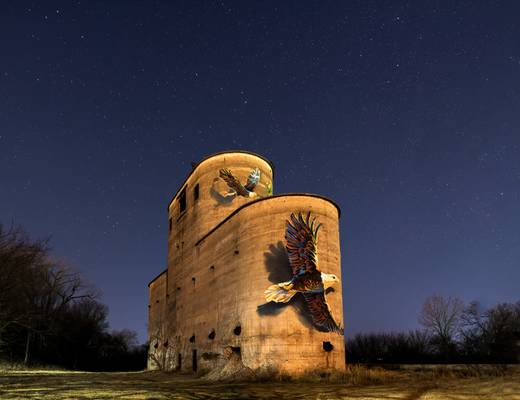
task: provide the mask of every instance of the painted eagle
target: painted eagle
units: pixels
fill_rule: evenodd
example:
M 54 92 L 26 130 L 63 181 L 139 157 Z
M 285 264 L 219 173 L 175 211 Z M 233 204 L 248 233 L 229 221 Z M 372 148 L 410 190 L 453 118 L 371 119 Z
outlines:
M 325 290 L 340 281 L 334 274 L 327 274 L 320 271 L 318 267 L 317 242 L 317 235 L 321 224 L 315 225 L 316 218 L 310 219 L 310 211 L 305 218 L 299 212 L 297 217 L 292 213 L 288 222 L 286 219 L 286 248 L 292 272 L 292 280 L 272 285 L 264 292 L 266 301 L 271 301 L 279 303 L 287 303 L 296 293 L 301 293 L 307 305 L 314 324 L 321 330 L 338 333 L 343 336 L 343 329 L 334 319 L 325 298 Z
M 250 173 L 247 179 L 247 183 L 244 185 L 235 177 L 229 169 L 224 168 L 219 170 L 219 176 L 226 182 L 230 189 L 230 190 L 226 195 L 226 197 L 235 196 L 240 196 L 252 198 L 258 196 L 254 191 L 254 189 L 258 183 L 260 179 L 260 171 L 258 168 L 254 168 Z

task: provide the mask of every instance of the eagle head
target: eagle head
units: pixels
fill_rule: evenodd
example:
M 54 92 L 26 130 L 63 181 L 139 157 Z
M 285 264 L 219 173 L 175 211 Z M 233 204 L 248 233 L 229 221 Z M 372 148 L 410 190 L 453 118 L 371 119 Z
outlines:
M 333 274 L 331 274 L 321 273 L 322 282 L 323 282 L 325 289 L 329 287 L 331 287 L 339 282 L 339 280 L 337 276 Z

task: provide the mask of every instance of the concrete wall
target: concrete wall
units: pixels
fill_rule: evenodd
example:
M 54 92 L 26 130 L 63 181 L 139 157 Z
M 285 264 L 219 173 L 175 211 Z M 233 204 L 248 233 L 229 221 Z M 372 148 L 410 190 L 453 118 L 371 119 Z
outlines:
M 164 354 L 165 344 L 169 336 L 168 328 L 166 322 L 166 316 L 167 298 L 166 294 L 167 280 L 167 272 L 166 270 L 149 283 L 149 303 L 148 307 L 149 311 L 148 324 L 148 340 L 150 347 L 149 352 L 150 356 L 148 362 L 148 369 L 156 369 L 163 366 L 157 365 L 167 356 Z
M 188 202 L 186 211 L 181 216 L 177 197 L 169 207 L 169 218 L 175 218 L 170 234 L 167 279 L 150 285 L 151 302 L 158 296 L 165 296 L 164 312 L 168 335 L 168 347 L 161 350 L 169 354 L 171 367 L 187 371 L 192 370 L 195 352 L 198 370 L 210 370 L 220 362 L 225 348 L 229 346 L 240 348 L 243 363 L 254 370 L 267 370 L 294 375 L 298 375 L 310 370 L 343 369 L 345 364 L 343 337 L 336 333 L 320 332 L 312 325 L 299 294 L 288 305 L 265 304 L 264 291 L 271 284 L 290 279 L 290 269 L 285 251 L 285 221 L 291 213 L 311 211 L 322 226 L 319 232 L 318 245 L 319 267 L 323 272 L 336 274 L 341 280 L 339 236 L 339 210 L 330 200 L 305 194 L 276 196 L 254 201 L 240 197 L 224 203 L 215 193 L 227 191 L 218 178 L 218 169 L 227 167 L 244 182 L 252 167 L 261 168 L 262 179 L 258 189 L 259 194 L 272 179 L 271 166 L 264 160 L 251 154 L 229 153 L 207 159 L 198 166 L 187 180 Z M 337 322 L 343 324 L 341 283 L 325 296 Z M 189 188 L 199 183 L 199 200 L 193 202 Z M 330 342 L 335 348 L 328 352 L 323 349 L 323 342 Z M 155 313 L 153 303 L 150 313 L 150 326 L 154 325 Z

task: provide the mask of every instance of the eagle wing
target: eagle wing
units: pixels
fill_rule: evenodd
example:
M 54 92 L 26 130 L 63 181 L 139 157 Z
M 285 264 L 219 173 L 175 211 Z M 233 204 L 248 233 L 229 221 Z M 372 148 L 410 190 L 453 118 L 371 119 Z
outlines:
M 254 168 L 249 175 L 245 187 L 248 191 L 252 192 L 258 183 L 260 179 L 260 171 L 258 168 Z
M 341 326 L 337 324 L 332 315 L 329 307 L 326 301 L 324 291 L 320 292 L 304 292 L 303 295 L 314 324 L 321 330 L 329 332 L 335 332 L 343 336 L 343 330 Z
M 227 185 L 239 195 L 248 197 L 250 195 L 249 194 L 246 188 L 242 185 L 238 179 L 234 177 L 230 170 L 224 168 L 219 170 L 219 175 L 227 184 Z
M 317 234 L 321 225 L 319 224 L 314 228 L 315 218 L 310 222 L 310 211 L 304 219 L 300 212 L 297 217 L 292 213 L 290 217 L 291 221 L 286 221 L 286 232 L 285 236 L 286 242 L 286 248 L 289 260 L 292 270 L 293 276 L 300 276 L 306 274 L 311 274 L 318 271 L 317 242 Z

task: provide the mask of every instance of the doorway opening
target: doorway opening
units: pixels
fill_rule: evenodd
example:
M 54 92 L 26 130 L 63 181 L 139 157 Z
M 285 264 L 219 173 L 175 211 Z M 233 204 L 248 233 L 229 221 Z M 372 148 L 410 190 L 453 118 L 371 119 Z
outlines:
M 194 349 L 192 355 L 192 367 L 194 372 L 198 371 L 197 370 L 197 351 L 198 350 Z

